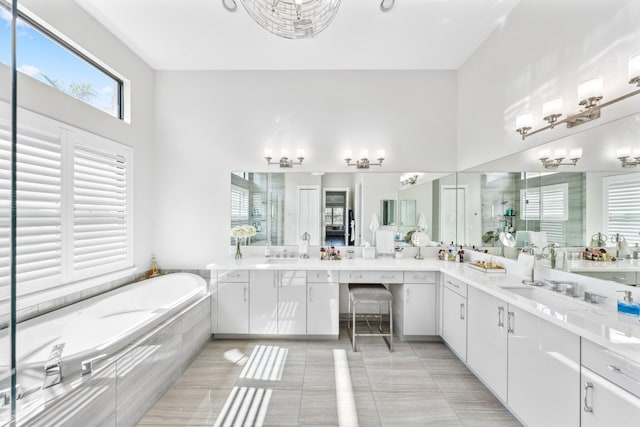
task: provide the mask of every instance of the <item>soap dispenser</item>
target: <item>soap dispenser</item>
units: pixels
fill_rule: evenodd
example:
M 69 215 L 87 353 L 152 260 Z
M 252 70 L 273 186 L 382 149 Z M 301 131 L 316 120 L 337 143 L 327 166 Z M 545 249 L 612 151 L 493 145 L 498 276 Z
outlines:
M 615 292 L 619 292 L 624 293 L 624 297 L 623 300 L 618 300 L 617 307 L 619 312 L 630 314 L 636 316 L 640 316 L 640 305 L 633 301 L 632 292 L 627 290 L 619 290 Z

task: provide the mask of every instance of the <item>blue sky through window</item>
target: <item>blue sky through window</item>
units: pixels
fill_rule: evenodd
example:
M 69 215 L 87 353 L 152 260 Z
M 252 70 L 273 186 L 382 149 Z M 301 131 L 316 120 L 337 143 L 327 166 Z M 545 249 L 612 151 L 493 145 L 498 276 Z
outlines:
M 62 46 L 23 20 L 19 19 L 16 38 L 17 52 L 17 67 L 19 71 L 46 84 L 51 85 L 113 116 L 118 117 L 118 82 L 73 52 Z M 4 7 L 0 7 L 0 62 L 10 66 L 11 40 L 11 15 Z M 53 82 L 48 82 L 47 77 Z

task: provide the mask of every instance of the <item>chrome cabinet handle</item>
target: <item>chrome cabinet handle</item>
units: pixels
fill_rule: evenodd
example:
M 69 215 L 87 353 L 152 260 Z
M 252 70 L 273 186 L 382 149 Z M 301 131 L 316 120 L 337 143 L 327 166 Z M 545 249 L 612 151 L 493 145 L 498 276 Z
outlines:
M 455 284 L 450 281 L 447 281 L 448 284 L 454 287 L 459 289 L 460 287 L 459 285 Z
M 410 291 L 407 287 L 406 290 L 406 303 L 409 303 Z
M 508 312 L 507 317 L 507 333 L 509 333 L 513 334 L 514 332 L 514 316 L 515 318 L 514 312 Z
M 500 306 L 498 308 L 498 323 L 497 325 L 499 328 L 503 328 L 504 326 L 504 307 Z
M 584 412 L 588 412 L 591 413 L 593 412 L 593 408 L 592 404 L 591 407 L 588 402 L 588 394 L 589 389 L 593 390 L 593 383 L 586 381 L 585 381 L 584 385 L 583 404 L 583 408 Z
M 247 302 L 247 286 L 244 286 L 243 299 L 243 301 Z
M 330 276 L 331 275 L 326 273 L 324 274 L 316 274 L 316 278 L 320 278 L 322 277 L 329 278 Z
M 381 278 L 385 279 L 386 278 L 393 278 L 391 279 L 395 278 L 395 275 L 381 275 Z
M 277 287 L 277 277 L 275 276 L 277 276 L 274 272 L 273 277 L 273 286 L 274 288 Z
M 624 372 L 619 368 L 613 365 L 607 365 L 607 368 L 612 371 L 620 375 L 637 383 L 640 383 L 640 380 L 639 380 L 628 374 Z
M 362 275 L 354 276 L 350 274 L 349 277 L 350 278 L 360 278 L 360 279 L 364 277 Z
M 627 277 L 625 276 L 615 276 L 614 274 L 613 279 L 616 280 L 626 280 Z
M 313 301 L 312 292 L 312 286 L 309 286 L 309 302 L 312 302 Z
M 465 319 L 464 315 L 464 311 L 465 305 L 466 304 L 462 303 L 460 305 L 460 319 L 463 320 Z

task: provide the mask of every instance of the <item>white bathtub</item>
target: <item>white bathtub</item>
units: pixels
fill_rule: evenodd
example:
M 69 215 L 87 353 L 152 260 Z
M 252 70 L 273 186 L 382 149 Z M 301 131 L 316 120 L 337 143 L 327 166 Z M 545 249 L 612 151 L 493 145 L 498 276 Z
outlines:
M 133 341 L 207 294 L 207 283 L 202 277 L 188 273 L 174 273 L 124 286 L 115 290 L 77 303 L 18 324 L 16 352 L 17 365 L 17 383 L 21 385 L 26 396 L 42 388 L 44 373 L 43 368 L 54 345 L 65 343 L 62 355 L 63 381 L 78 378 L 82 361 L 103 355 L 109 357 Z M 9 349 L 8 328 L 0 332 L 0 369 L 3 379 L 0 388 L 8 387 L 6 376 L 8 371 Z

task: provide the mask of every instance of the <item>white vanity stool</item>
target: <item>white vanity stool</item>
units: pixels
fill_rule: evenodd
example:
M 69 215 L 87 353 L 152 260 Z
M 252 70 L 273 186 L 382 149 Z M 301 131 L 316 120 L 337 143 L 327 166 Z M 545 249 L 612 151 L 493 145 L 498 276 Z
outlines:
M 352 339 L 352 346 L 354 353 L 356 350 L 356 336 L 378 336 L 384 338 L 391 352 L 393 351 L 393 319 L 392 306 L 393 298 L 390 291 L 380 284 L 349 284 L 349 308 L 348 329 Z M 362 303 L 377 303 L 379 308 L 379 314 L 357 313 L 357 305 Z M 388 306 L 389 314 L 389 333 L 383 332 L 382 323 L 382 307 L 385 302 Z M 356 333 L 356 319 L 358 315 L 366 321 L 369 333 Z M 378 332 L 373 332 L 369 321 L 369 317 L 378 317 L 379 321 Z

